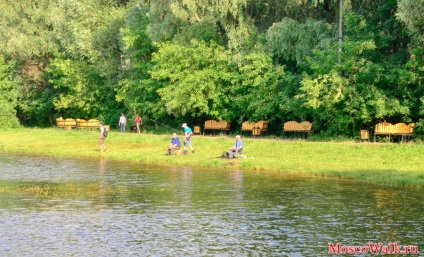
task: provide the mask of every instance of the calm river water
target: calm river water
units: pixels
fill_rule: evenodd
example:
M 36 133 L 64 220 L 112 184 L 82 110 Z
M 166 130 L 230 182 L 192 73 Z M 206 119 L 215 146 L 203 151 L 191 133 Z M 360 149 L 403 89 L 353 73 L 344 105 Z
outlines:
M 404 256 L 424 256 L 424 190 L 373 185 L 351 181 L 289 175 L 276 172 L 262 172 L 184 167 L 165 167 L 98 160 L 81 160 L 38 157 L 0 153 L 0 256 L 328 256 L 335 248 L 348 254 L 348 249 L 355 249 L 361 253 L 354 256 L 375 256 L 367 250 L 370 243 L 374 246 L 380 243 L 383 250 L 397 245 L 401 249 L 419 250 L 416 254 Z

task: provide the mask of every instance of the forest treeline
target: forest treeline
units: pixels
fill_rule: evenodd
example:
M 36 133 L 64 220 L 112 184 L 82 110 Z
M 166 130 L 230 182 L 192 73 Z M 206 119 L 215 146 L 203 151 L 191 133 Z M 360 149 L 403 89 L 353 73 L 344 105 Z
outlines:
M 424 89 L 422 83 L 424 68 L 424 0 L 173 0 L 0 0 L 0 127 L 34 126 L 45 127 L 55 125 L 56 117 L 97 118 L 115 127 L 122 112 L 132 121 L 138 112 L 146 125 L 152 120 L 175 128 L 183 122 L 193 125 L 202 125 L 206 119 L 229 120 L 235 129 L 244 121 L 270 120 L 270 131 L 278 135 L 284 122 L 290 120 L 314 122 L 314 132 L 330 136 L 339 135 L 348 136 L 357 135 L 360 128 L 372 128 L 378 121 L 417 123 L 418 135 L 424 116 Z

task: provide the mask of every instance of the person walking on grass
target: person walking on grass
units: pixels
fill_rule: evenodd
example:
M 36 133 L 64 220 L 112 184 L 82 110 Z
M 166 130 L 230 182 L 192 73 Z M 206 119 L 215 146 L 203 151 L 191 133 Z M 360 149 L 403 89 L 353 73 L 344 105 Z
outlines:
M 192 129 L 189 127 L 188 127 L 186 123 L 183 123 L 182 126 L 183 129 L 184 127 L 184 154 L 187 154 L 186 146 L 188 146 L 191 150 L 193 155 L 195 153 L 194 148 L 193 149 L 191 141 L 191 137 L 193 134 Z
M 140 134 L 140 126 L 142 123 L 142 119 L 138 113 L 136 116 L 135 122 L 138 134 Z
M 119 123 L 120 129 L 121 132 L 125 132 L 126 122 L 126 118 L 124 114 L 122 113 L 119 119 Z
M 107 136 L 107 132 L 105 127 L 104 127 L 102 123 L 101 122 L 99 126 L 100 128 L 100 135 L 99 139 L 100 149 L 101 152 L 105 152 L 107 149 L 106 144 L 105 146 L 104 142 Z

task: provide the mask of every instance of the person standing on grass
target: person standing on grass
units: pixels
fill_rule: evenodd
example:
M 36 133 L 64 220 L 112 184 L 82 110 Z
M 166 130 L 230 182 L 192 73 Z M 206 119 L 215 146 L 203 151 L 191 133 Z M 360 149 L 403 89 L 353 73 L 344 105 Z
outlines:
M 126 118 L 124 114 L 122 113 L 119 119 L 119 123 L 120 129 L 121 132 L 125 132 L 126 122 Z
M 138 113 L 136 116 L 135 122 L 138 134 L 140 134 L 140 126 L 142 123 L 142 119 Z
M 184 154 L 187 154 L 186 146 L 190 147 L 191 150 L 193 155 L 195 153 L 194 148 L 193 149 L 191 141 L 191 137 L 193 134 L 192 129 L 189 127 L 188 127 L 186 123 L 183 123 L 182 126 L 183 129 L 184 127 Z
M 99 139 L 100 149 L 101 152 L 105 152 L 107 149 L 106 144 L 105 146 L 104 142 L 106 138 L 106 133 L 107 135 L 106 128 L 102 125 L 104 124 L 100 123 L 100 135 Z
M 174 151 L 179 150 L 181 146 L 180 139 L 178 138 L 176 133 L 173 133 L 172 136 L 171 142 L 168 148 L 168 154 L 171 155 Z

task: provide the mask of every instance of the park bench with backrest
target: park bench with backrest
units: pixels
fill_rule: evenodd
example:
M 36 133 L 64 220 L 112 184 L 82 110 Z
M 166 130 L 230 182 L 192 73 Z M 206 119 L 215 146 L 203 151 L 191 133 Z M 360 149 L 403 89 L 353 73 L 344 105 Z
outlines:
M 284 132 L 296 132 L 300 133 L 305 134 L 305 139 L 307 136 L 307 134 L 311 132 L 313 124 L 308 121 L 299 122 L 293 121 L 287 121 L 289 122 L 285 122 L 283 128 L 283 133 L 282 137 L 284 137 Z
M 247 131 L 252 132 L 252 135 L 262 135 L 263 132 L 267 132 L 269 124 L 269 121 L 264 121 L 263 120 L 256 122 L 246 121 L 242 123 L 242 127 L 241 130 L 242 132 Z
M 64 118 L 59 118 L 57 119 L 56 120 L 57 126 L 58 128 L 69 129 L 76 128 L 77 126 L 76 120 L 71 118 L 63 119 Z
M 376 142 L 376 138 L 378 135 L 387 136 L 389 137 L 389 143 L 391 139 L 391 136 L 401 136 L 401 142 L 405 141 L 405 142 L 409 141 L 413 133 L 415 125 L 415 123 L 412 123 L 408 125 L 404 123 L 391 124 L 391 123 L 386 122 L 383 122 L 376 124 L 374 132 L 374 142 Z
M 205 134 L 205 130 L 216 130 L 221 131 L 221 132 L 226 134 L 230 129 L 230 123 L 224 120 L 219 121 L 213 120 L 206 120 L 204 126 L 203 131 L 203 135 Z
M 57 118 L 56 121 L 58 129 L 59 128 L 70 129 L 74 128 L 83 129 L 99 129 L 100 121 L 97 119 L 91 119 L 87 120 L 83 119 L 77 119 L 69 118 L 65 119 L 61 118 Z M 109 125 L 105 125 L 105 127 L 109 132 Z
M 83 119 L 77 119 L 77 128 L 80 129 L 98 129 L 100 124 L 100 121 L 96 119 L 91 119 L 87 120 Z

